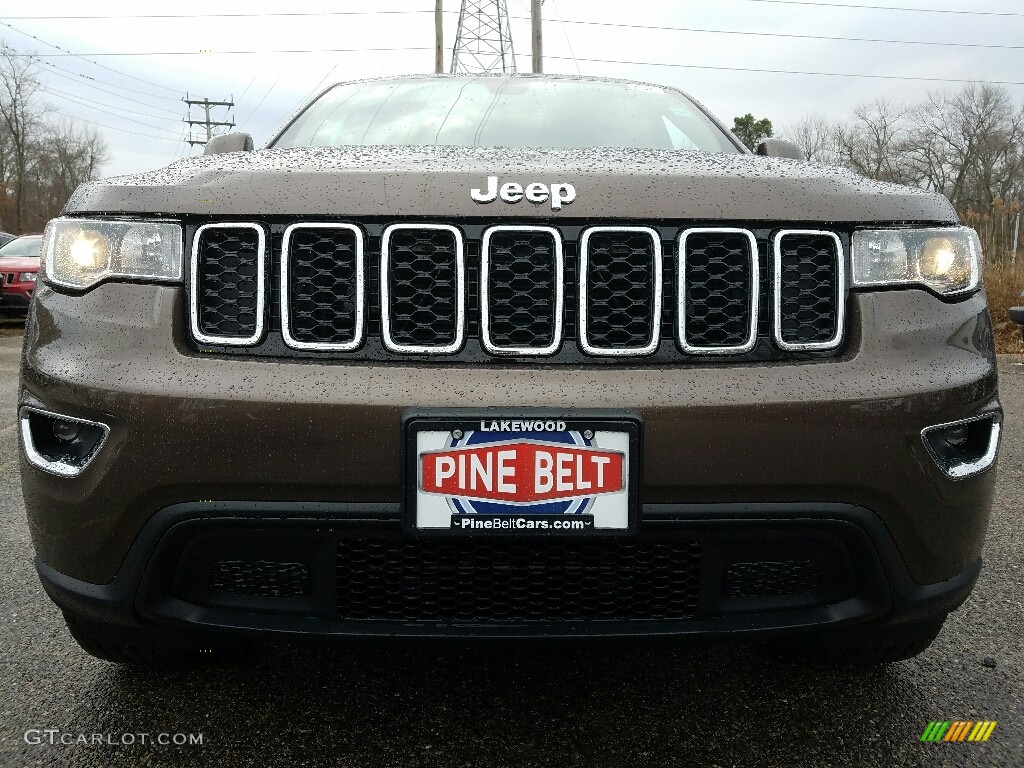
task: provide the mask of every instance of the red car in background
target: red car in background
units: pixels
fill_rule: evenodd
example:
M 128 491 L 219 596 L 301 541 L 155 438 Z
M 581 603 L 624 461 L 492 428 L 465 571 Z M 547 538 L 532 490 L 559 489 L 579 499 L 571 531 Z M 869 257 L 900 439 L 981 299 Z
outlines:
M 35 288 L 41 255 L 42 235 L 27 235 L 15 239 L 0 247 L 0 276 L 3 284 L 0 296 L 0 314 L 26 314 Z

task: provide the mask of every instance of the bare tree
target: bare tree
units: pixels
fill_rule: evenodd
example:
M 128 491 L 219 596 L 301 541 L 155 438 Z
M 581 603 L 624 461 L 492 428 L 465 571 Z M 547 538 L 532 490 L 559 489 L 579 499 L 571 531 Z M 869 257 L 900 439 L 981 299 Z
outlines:
M 41 86 L 30 60 L 3 46 L 0 50 L 0 122 L 10 146 L 10 162 L 12 166 L 12 190 L 14 198 L 14 229 L 22 232 L 25 210 L 25 188 L 29 163 L 29 148 L 44 116 L 44 110 L 40 102 L 39 94 Z
M 869 104 L 861 105 L 853 110 L 853 122 L 839 127 L 835 135 L 839 162 L 867 177 L 878 180 L 909 184 L 917 182 L 912 169 L 904 161 L 903 154 L 909 133 L 907 118 L 909 110 L 885 100 L 878 100 Z
M 795 123 L 782 130 L 779 134 L 800 147 L 809 161 L 835 164 L 838 160 L 836 138 L 839 126 L 822 114 L 810 114 L 802 117 Z

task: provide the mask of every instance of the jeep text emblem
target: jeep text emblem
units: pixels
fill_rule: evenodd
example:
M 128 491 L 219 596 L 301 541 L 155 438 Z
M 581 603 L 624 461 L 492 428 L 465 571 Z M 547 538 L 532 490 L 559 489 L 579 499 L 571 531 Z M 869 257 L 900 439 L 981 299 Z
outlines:
M 576 190 L 572 184 L 562 183 L 554 183 L 549 186 L 542 183 L 529 183 L 526 187 L 514 182 L 505 183 L 499 188 L 497 176 L 488 176 L 486 190 L 471 189 L 471 197 L 475 202 L 485 204 L 493 202 L 500 197 L 505 203 L 516 204 L 525 199 L 534 204 L 541 204 L 550 200 L 552 210 L 560 210 L 562 206 L 571 204 L 577 198 Z

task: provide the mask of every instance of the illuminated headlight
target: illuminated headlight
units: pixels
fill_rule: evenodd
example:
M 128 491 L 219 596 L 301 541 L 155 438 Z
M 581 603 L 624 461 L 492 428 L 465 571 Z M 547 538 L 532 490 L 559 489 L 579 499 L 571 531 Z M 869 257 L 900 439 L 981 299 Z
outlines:
M 979 287 L 981 248 L 977 233 L 969 227 L 917 229 L 862 230 L 854 233 L 852 246 L 853 284 L 858 287 L 870 287 L 916 285 L 924 286 L 942 295 L 955 295 L 973 292 Z
M 37 278 L 37 272 L 29 272 L 25 273 L 18 273 L 18 282 L 35 282 Z
M 46 261 L 45 281 L 55 285 L 75 289 L 86 289 L 104 280 L 121 279 L 169 282 L 180 282 L 182 278 L 182 227 L 176 222 L 93 220 L 61 218 L 49 222 L 44 235 L 43 251 Z

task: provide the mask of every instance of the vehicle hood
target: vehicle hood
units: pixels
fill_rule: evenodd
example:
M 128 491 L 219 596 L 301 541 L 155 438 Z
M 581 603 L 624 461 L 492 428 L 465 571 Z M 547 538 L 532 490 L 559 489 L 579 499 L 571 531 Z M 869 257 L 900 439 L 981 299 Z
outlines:
M 912 188 L 871 181 L 844 169 L 812 163 L 750 155 L 654 150 L 536 150 L 446 147 L 317 147 L 240 152 L 189 158 L 151 172 L 88 183 L 77 189 L 65 208 L 66 214 L 147 214 L 237 216 L 287 215 L 300 216 L 486 218 L 759 220 L 797 222 L 956 222 L 956 212 L 942 196 Z M 484 189 L 488 175 L 498 175 L 500 182 L 573 184 L 577 200 L 555 212 L 549 204 L 495 202 L 482 205 L 471 200 L 470 189 Z
M 38 271 L 40 263 L 40 258 L 36 257 L 0 257 L 0 270 L 7 271 L 20 271 L 27 272 Z

